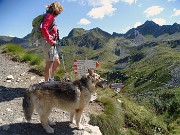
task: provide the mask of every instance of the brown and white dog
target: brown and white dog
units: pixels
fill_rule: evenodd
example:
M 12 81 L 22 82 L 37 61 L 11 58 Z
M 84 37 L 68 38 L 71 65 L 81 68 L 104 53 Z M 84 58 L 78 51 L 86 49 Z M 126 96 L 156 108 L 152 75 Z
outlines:
M 102 78 L 98 74 L 93 72 L 92 70 L 88 70 L 88 74 L 83 76 L 82 77 L 82 78 L 73 82 L 61 82 L 57 81 L 51 82 L 44 82 L 30 86 L 25 95 L 24 94 L 23 105 L 24 115 L 27 121 L 30 121 L 34 110 L 34 107 L 38 113 L 39 114 L 41 123 L 46 132 L 50 133 L 54 133 L 54 129 L 48 125 L 52 125 L 56 124 L 54 123 L 48 119 L 49 114 L 50 115 L 52 108 L 56 107 L 69 112 L 70 114 L 70 121 L 73 122 L 73 118 L 75 115 L 75 119 L 77 127 L 80 128 L 80 120 L 82 113 L 84 109 L 88 104 L 90 102 L 91 96 L 95 91 L 96 86 L 103 87 L 103 86 L 106 82 L 107 81 Z

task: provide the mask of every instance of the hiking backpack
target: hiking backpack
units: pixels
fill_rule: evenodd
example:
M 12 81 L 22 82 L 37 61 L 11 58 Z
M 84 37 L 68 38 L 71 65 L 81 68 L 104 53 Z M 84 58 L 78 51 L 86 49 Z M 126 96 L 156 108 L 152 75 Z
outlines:
M 42 14 L 38 16 L 33 19 L 32 24 L 33 30 L 32 28 L 31 35 L 31 40 L 33 46 L 35 44 L 37 47 L 39 45 L 39 41 L 43 36 L 42 32 L 41 31 L 41 25 L 46 15 L 47 14 Z M 53 30 L 54 24 L 55 26 L 54 20 L 51 26 L 50 25 L 49 31 Z
M 41 30 L 41 24 L 43 21 L 45 14 L 41 14 L 43 15 L 40 15 L 34 18 L 32 22 L 32 26 L 33 28 L 31 32 L 31 37 L 32 45 L 36 44 L 37 47 L 39 43 L 38 42 L 39 39 L 43 37 Z

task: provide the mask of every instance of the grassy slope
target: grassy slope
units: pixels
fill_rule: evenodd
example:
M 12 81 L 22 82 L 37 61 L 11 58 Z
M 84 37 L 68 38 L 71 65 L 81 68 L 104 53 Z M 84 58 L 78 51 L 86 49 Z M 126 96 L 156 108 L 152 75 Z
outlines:
M 174 66 L 179 64 L 180 54 L 171 49 L 166 47 L 162 47 L 158 46 L 151 49 L 143 53 L 146 53 L 146 57 L 143 59 L 131 65 L 130 68 L 126 69 L 123 71 L 129 79 L 126 82 L 126 92 L 133 93 L 141 93 L 148 92 L 154 90 L 159 87 L 165 85 L 171 78 L 171 73 L 170 75 L 171 69 Z
M 31 53 L 30 53 L 23 49 L 20 45 L 16 44 L 12 44 L 10 43 L 2 46 L 1 47 L 4 52 L 9 54 L 13 56 L 13 60 L 22 62 L 26 62 L 30 64 L 32 70 L 39 74 L 40 75 L 44 74 L 43 73 L 44 62 L 42 56 L 42 55 Z
M 113 92 L 108 89 L 104 89 L 106 90 L 100 90 L 98 91 L 99 99 L 97 99 L 104 103 L 105 108 L 104 113 L 96 115 L 92 113 L 91 117 L 90 124 L 96 125 L 100 127 L 100 129 L 104 135 L 133 135 L 144 134 L 148 135 L 161 134 L 168 134 L 168 131 L 165 122 L 157 117 L 154 113 L 145 107 L 143 106 L 138 105 L 137 103 L 130 99 L 122 95 L 117 95 Z
M 180 117 L 180 107 L 179 109 L 180 101 L 180 90 L 180 86 L 174 86 L 175 88 L 168 89 L 166 86 L 171 79 L 172 78 L 171 71 L 175 66 L 180 65 L 179 58 L 180 60 L 180 54 L 174 50 L 170 48 L 163 46 L 160 45 L 147 50 L 145 49 L 143 53 L 146 53 L 145 58 L 139 61 L 132 64 L 129 69 L 126 69 L 120 73 L 125 74 L 128 79 L 125 82 L 126 86 L 123 90 L 123 92 L 136 99 L 141 105 L 149 107 L 158 115 L 160 115 L 166 123 L 167 125 L 168 130 L 172 133 L 174 132 L 176 134 L 180 133 L 179 129 L 178 131 L 179 126 L 179 122 L 178 118 Z M 160 88 L 161 86 L 161 90 L 160 92 Z
M 179 118 L 180 110 L 179 105 L 180 107 L 180 86 L 173 86 L 176 88 L 167 89 L 169 88 L 165 86 L 172 77 L 171 70 L 179 65 L 180 54 L 174 50 L 165 46 L 160 45 L 152 48 L 145 48 L 142 52 L 146 56 L 139 61 L 132 63 L 129 68 L 113 73 L 115 73 L 114 80 L 118 80 L 121 76 L 116 74 L 124 75 L 126 79 L 125 84 L 126 87 L 123 90 L 123 95 L 127 95 L 136 99 L 136 101 L 131 100 L 119 95 L 113 96 L 109 91 L 101 92 L 100 95 L 105 95 L 105 97 L 109 98 L 113 97 L 113 99 L 120 99 L 124 102 L 120 108 L 115 110 L 117 111 L 123 108 L 124 112 L 120 112 L 120 116 L 122 116 L 121 123 L 121 128 L 126 127 L 123 131 L 122 128 L 119 134 L 123 134 L 124 131 L 126 135 L 127 134 L 179 134 L 180 132 L 179 128 L 180 126 L 180 122 Z M 104 63 L 102 67 L 104 68 L 98 71 L 107 71 L 107 69 L 113 66 L 111 63 Z M 100 122 L 95 121 L 101 128 L 102 122 L 101 117 L 96 117 L 93 119 L 100 119 Z M 114 130 L 109 132 L 104 129 L 108 134 L 112 134 L 117 130 Z M 159 90 L 161 86 L 161 91 Z M 108 119 L 113 119 L 112 117 Z M 139 101 L 136 103 L 134 102 Z

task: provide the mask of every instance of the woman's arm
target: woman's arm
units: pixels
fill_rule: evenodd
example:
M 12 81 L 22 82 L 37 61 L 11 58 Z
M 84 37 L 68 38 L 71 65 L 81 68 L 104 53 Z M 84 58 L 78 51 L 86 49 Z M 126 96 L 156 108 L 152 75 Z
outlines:
M 41 28 L 42 32 L 42 33 L 45 38 L 50 44 L 54 44 L 54 36 L 50 34 L 49 29 L 52 25 L 54 21 L 55 15 L 53 14 L 46 14 L 44 19 L 42 23 L 42 30 Z

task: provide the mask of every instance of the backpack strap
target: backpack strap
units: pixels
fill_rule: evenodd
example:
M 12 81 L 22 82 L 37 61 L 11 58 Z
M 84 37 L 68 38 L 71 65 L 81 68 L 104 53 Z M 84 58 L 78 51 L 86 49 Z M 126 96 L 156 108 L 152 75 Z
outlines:
M 50 31 L 48 32 L 51 32 L 56 24 L 55 25 L 55 21 L 54 20 L 51 26 L 50 26 L 48 30 Z

